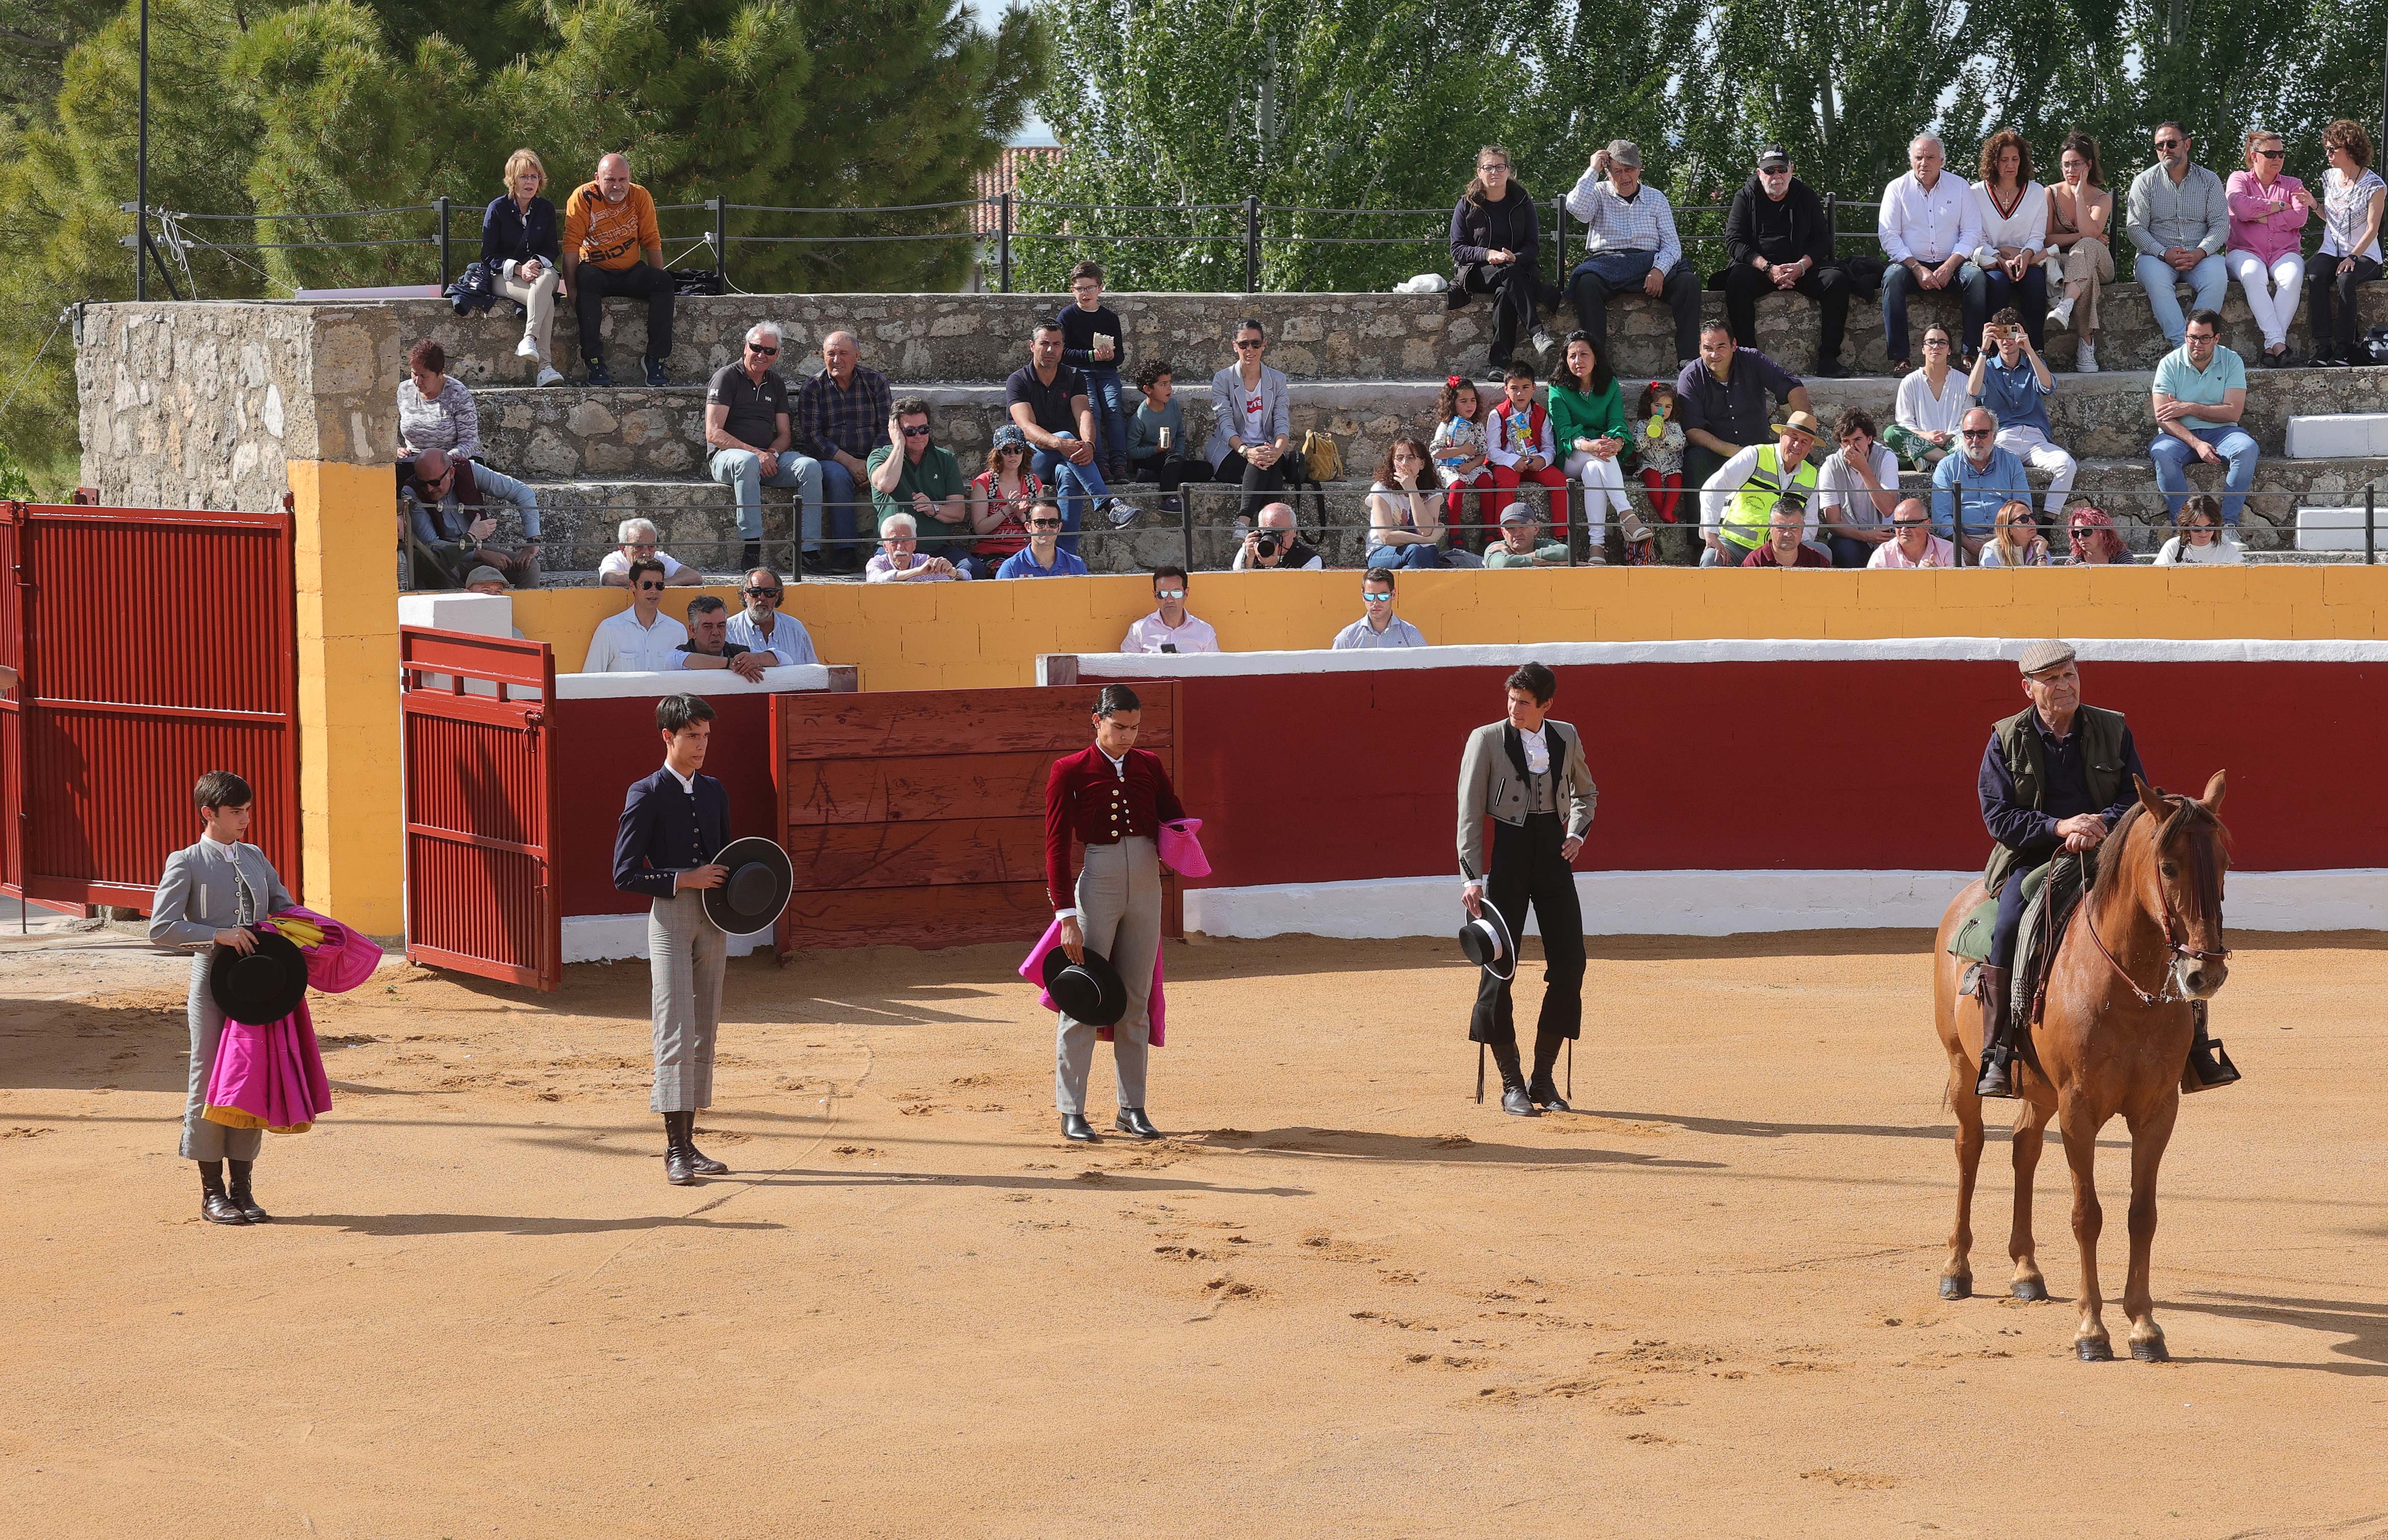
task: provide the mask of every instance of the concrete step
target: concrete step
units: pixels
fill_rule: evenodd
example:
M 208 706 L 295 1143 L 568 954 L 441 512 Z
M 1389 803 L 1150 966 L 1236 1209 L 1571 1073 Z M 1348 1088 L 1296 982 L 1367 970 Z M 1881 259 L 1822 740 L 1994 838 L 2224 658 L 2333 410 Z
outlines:
M 1200 385 L 1231 360 L 1233 327 L 1245 315 L 1262 320 L 1271 334 L 1270 362 L 1296 379 L 1429 377 L 1485 363 L 1490 346 L 1490 304 L 1480 297 L 1452 312 L 1442 297 L 1384 294 L 1122 294 L 1106 297 L 1126 330 L 1124 370 L 1155 356 L 1171 360 L 1181 382 Z M 746 327 L 767 318 L 782 327 L 787 372 L 817 371 L 821 339 L 832 329 L 856 333 L 865 362 L 897 380 L 997 384 L 1025 360 L 1030 329 L 1068 302 L 1067 296 L 856 294 L 698 297 L 678 300 L 668 369 L 674 380 L 697 382 L 737 357 Z M 405 345 L 426 335 L 442 343 L 454 373 L 470 384 L 529 383 L 537 365 L 514 356 L 522 323 L 504 304 L 487 315 L 459 319 L 443 300 L 401 299 L 369 302 L 388 309 Z M 1639 296 L 1608 302 L 1612 368 L 1629 374 L 1671 373 L 1676 358 L 1671 314 L 1658 301 Z M 2136 284 L 2105 288 L 2101 300 L 2100 360 L 2108 369 L 2150 369 L 2167 349 Z M 1789 368 L 1805 370 L 1815 359 L 1819 310 L 1801 296 L 1760 299 L 1756 310 L 1759 345 Z M 604 305 L 603 339 L 616 378 L 630 378 L 647 344 L 644 304 L 615 299 Z M 1861 298 L 1851 304 L 1844 361 L 1867 374 L 1886 372 L 1879 303 Z M 2260 351 L 2260 336 L 2235 283 L 2224 305 L 2224 342 L 2250 359 Z M 1911 336 L 1930 322 L 1959 324 L 1959 303 L 1951 295 L 1926 295 L 1910 303 Z M 578 322 L 567 303 L 556 317 L 553 347 L 560 367 L 578 377 Z M 2360 302 L 2364 325 L 2388 324 L 2388 284 L 2366 285 Z M 2048 352 L 2058 367 L 2070 369 L 2076 347 L 2071 335 L 2050 335 Z M 1578 324 L 1569 306 L 1541 318 L 1555 336 Z M 1703 294 L 1703 315 L 1722 318 L 1722 294 Z M 2310 351 L 2302 316 L 2293 330 L 2293 347 Z
M 542 389 L 484 387 L 476 393 L 490 461 L 512 473 L 557 477 L 704 475 L 702 387 L 559 385 Z M 1392 435 L 1405 426 L 1430 433 L 1442 381 L 1411 379 L 1297 382 L 1291 388 L 1294 436 L 1320 429 L 1338 441 L 1349 474 L 1363 477 L 1374 469 Z M 2149 372 L 2110 372 L 2089 375 L 2061 373 L 2049 409 L 2054 437 L 2078 457 L 2141 456 L 2155 435 L 2148 403 L 2153 376 Z M 2271 457 L 2280 457 L 2290 415 L 2366 410 L 2388 394 L 2388 371 L 2370 369 L 2254 371 L 2244 422 Z M 972 472 L 983 467 L 991 432 L 1006 419 L 1002 386 L 995 385 L 902 385 L 930 401 L 936 441 L 953 449 Z M 1810 398 L 1828 427 L 1845 407 L 1862 406 L 1881 423 L 1890 422 L 1898 383 L 1890 377 L 1810 381 Z M 1210 395 L 1202 388 L 1179 395 L 1189 439 L 1198 450 L 1210 434 Z M 1630 375 L 1621 381 L 1630 408 L 1647 380 Z

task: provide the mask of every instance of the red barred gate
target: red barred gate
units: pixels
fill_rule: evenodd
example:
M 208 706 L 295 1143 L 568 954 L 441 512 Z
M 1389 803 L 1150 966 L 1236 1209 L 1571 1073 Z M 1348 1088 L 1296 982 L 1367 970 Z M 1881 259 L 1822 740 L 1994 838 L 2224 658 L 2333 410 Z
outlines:
M 407 625 L 401 628 L 407 953 L 411 960 L 547 991 L 558 987 L 561 970 L 561 894 L 553 871 L 552 830 L 557 776 L 551 713 L 555 689 L 553 650 L 543 643 Z
M 167 856 L 197 837 L 190 788 L 209 769 L 235 770 L 257 792 L 250 834 L 294 891 L 302 891 L 293 533 L 290 514 L 4 503 L 0 511 L 0 663 L 19 671 L 19 688 L 0 695 L 0 891 L 47 904 L 148 906 Z

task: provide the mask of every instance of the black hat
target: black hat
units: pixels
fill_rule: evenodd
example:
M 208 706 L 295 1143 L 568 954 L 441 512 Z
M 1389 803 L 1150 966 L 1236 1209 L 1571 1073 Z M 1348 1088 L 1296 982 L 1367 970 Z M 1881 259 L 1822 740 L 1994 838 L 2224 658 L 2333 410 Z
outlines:
M 1505 918 L 1492 903 L 1480 903 L 1480 915 L 1468 919 L 1457 935 L 1463 951 L 1470 961 L 1505 980 L 1514 976 L 1517 965 L 1517 949 Z
M 1088 948 L 1083 950 L 1083 963 L 1071 964 L 1066 952 L 1058 943 L 1046 955 L 1042 963 L 1043 985 L 1061 1012 L 1075 1021 L 1098 1027 L 1114 1026 L 1126 1015 L 1127 994 L 1117 970 L 1104 955 Z
M 714 856 L 713 863 L 728 868 L 721 885 L 703 891 L 704 909 L 709 921 L 726 935 L 743 936 L 771 928 L 789 903 L 794 886 L 791 859 L 781 846 L 766 837 L 750 837 L 731 841 Z
M 1787 150 L 1780 145 L 1768 145 L 1759 153 L 1757 162 L 1759 169 L 1764 170 L 1779 165 L 1790 165 L 1791 158 Z
M 257 947 L 247 954 L 221 943 L 212 949 L 209 970 L 210 992 L 215 1004 L 229 1020 L 257 1026 L 269 1025 L 295 1012 L 304 996 L 310 981 L 304 953 L 287 938 L 273 931 L 252 931 Z

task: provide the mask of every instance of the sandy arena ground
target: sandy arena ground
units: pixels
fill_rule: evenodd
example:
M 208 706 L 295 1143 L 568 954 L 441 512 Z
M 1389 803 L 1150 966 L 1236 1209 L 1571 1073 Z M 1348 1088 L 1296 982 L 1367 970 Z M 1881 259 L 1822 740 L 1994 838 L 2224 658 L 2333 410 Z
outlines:
M 180 965 L 105 931 L 15 938 L 0 942 L 0 1115 L 7 1307 L 0 1332 L 0 1509 L 8 1534 L 62 1535 L 1056 1535 L 1864 1534 L 2388 1535 L 2388 1148 L 2382 936 L 2233 938 L 2242 950 L 2217 1018 L 2248 1081 L 2187 1104 L 2166 1168 L 2155 1286 L 2176 1363 L 2080 1365 L 2069 1352 L 2077 1275 L 2061 1150 L 2039 1169 L 2041 1256 L 2055 1302 L 1935 1297 L 1953 1186 L 1942 1063 L 1928 1029 L 1927 936 L 1910 932 L 1595 943 L 1574 1116 L 1519 1120 L 1471 1102 L 1470 971 L 1441 945 L 1294 940 L 1170 948 L 1172 1044 L 1156 1054 L 1151 1109 L 1168 1142 L 1063 1147 L 1050 1105 L 1050 1026 L 1010 971 L 1009 948 L 732 962 L 718 1095 L 699 1137 L 740 1173 L 694 1190 L 665 1185 L 649 1087 L 644 966 L 578 967 L 549 999 L 397 965 L 318 1013 L 339 1105 L 317 1132 L 269 1140 L 258 1185 L 277 1224 L 227 1231 L 199 1221 L 193 1168 L 172 1156 L 185 1047 Z M 2010 1179 L 1995 1133 L 1977 1215 L 1979 1286 L 2002 1286 Z M 2122 1292 L 2126 1162 L 2119 1123 L 2103 1142 L 2108 1297 Z

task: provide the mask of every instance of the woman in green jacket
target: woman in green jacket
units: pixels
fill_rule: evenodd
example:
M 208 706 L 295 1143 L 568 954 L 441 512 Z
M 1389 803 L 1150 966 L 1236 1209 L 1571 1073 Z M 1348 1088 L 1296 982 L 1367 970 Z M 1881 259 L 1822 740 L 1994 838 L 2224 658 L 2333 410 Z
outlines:
M 1585 333 L 1577 330 L 1565 337 L 1560 366 L 1554 372 L 1548 389 L 1548 410 L 1555 443 L 1562 455 L 1567 477 L 1584 486 L 1586 525 L 1594 532 L 1594 550 L 1613 511 L 1620 526 L 1638 526 L 1626 493 L 1621 459 L 1627 442 L 1621 391 L 1610 369 Z M 1625 537 L 1631 545 L 1637 537 L 1629 527 Z

